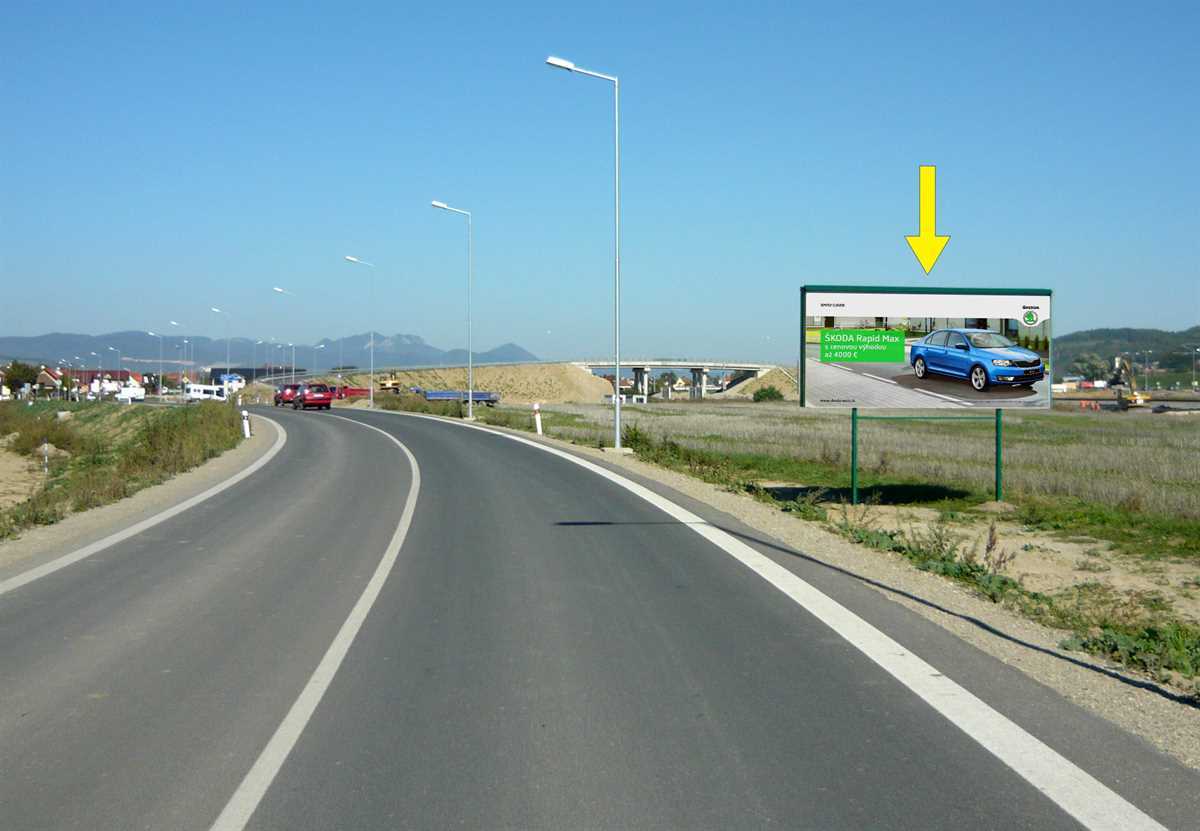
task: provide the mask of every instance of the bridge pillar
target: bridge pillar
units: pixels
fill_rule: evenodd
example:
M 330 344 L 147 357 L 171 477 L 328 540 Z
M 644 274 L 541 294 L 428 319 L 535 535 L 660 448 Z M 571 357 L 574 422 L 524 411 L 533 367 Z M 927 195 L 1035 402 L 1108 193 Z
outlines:
M 706 385 L 708 372 L 707 368 L 701 367 L 691 368 L 692 384 L 690 393 L 690 397 L 694 399 L 703 399 Z
M 631 367 L 634 377 L 634 394 L 649 396 L 649 385 L 650 367 L 636 367 Z

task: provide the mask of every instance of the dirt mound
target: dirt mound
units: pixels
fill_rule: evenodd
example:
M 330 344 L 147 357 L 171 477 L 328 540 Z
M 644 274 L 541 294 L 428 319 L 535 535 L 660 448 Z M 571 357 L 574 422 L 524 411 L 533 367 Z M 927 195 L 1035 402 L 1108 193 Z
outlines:
M 474 367 L 474 385 L 476 390 L 495 392 L 500 395 L 502 404 L 539 403 L 597 403 L 612 390 L 611 384 L 572 363 L 512 366 L 482 365 Z M 393 377 L 407 387 L 418 387 L 429 390 L 465 389 L 467 385 L 467 367 L 446 367 L 426 370 L 396 370 L 376 373 L 376 383 Z M 357 374 L 347 379 L 347 383 L 364 386 L 369 382 L 366 374 Z
M 798 388 L 790 373 L 776 366 L 760 377 L 747 380 L 722 393 L 718 393 L 714 397 L 718 398 L 741 399 L 750 399 L 757 390 L 773 386 L 783 393 L 786 400 L 798 400 Z

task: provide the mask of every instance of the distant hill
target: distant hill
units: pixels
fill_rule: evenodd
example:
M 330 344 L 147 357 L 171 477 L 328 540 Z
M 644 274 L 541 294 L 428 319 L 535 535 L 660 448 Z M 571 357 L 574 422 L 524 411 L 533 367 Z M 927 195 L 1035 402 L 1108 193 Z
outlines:
M 1055 337 L 1052 344 L 1054 373 L 1056 377 L 1072 373 L 1072 367 L 1082 356 L 1096 355 L 1111 368 L 1114 357 L 1123 353 L 1143 353 L 1149 349 L 1151 363 L 1164 369 L 1191 370 L 1191 350 L 1200 345 L 1200 325 L 1176 332 L 1156 329 L 1111 328 L 1086 330 Z
M 160 339 L 139 330 L 97 335 L 56 333 L 27 337 L 0 337 L 0 363 L 13 359 L 50 365 L 62 360 L 93 367 L 99 362 L 107 369 L 116 368 L 119 349 L 124 369 L 156 369 L 159 359 Z M 339 339 L 323 339 L 316 344 L 321 347 L 318 357 L 319 367 L 330 367 L 340 363 L 362 367 L 368 366 L 370 342 L 374 337 L 376 366 L 413 366 L 466 364 L 467 353 L 464 349 L 443 350 L 426 343 L 420 336 L 408 334 L 383 335 L 379 333 L 364 333 Z M 168 370 L 177 366 L 182 357 L 185 337 L 197 364 L 208 366 L 223 364 L 226 358 L 226 340 L 163 332 L 162 356 Z M 252 362 L 262 367 L 266 362 L 290 364 L 291 350 L 258 343 L 252 339 L 234 337 L 229 342 L 230 361 L 235 365 L 246 366 Z M 537 357 L 516 344 L 507 343 L 486 351 L 475 351 L 474 360 L 478 364 L 535 361 Z M 312 344 L 296 346 L 296 361 L 299 366 L 312 364 Z

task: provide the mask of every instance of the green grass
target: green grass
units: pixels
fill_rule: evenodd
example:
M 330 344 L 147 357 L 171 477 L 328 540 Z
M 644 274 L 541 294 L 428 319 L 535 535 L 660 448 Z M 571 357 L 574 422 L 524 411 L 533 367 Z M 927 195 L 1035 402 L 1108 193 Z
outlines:
M 44 440 L 70 455 L 53 459 L 46 482 L 26 501 L 0 512 L 0 539 L 14 536 L 27 527 L 57 523 L 71 511 L 79 511 L 113 502 L 190 469 L 237 445 L 242 437 L 240 416 L 232 406 L 208 402 L 179 408 L 162 408 L 99 403 L 64 404 L 52 403 L 29 407 L 12 403 L 0 404 L 0 435 L 18 434 L 9 445 L 9 451 L 38 456 Z M 73 413 L 69 419 L 57 419 L 55 413 L 64 409 Z

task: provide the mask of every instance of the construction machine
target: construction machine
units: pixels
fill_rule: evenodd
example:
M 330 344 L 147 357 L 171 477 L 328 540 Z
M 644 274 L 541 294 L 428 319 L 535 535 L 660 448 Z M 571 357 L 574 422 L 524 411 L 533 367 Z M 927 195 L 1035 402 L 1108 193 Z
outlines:
M 1150 399 L 1149 393 L 1137 390 L 1136 375 L 1128 358 L 1124 356 L 1119 355 L 1114 358 L 1114 374 L 1108 385 L 1114 390 L 1118 408 L 1123 411 L 1127 410 L 1132 407 L 1143 407 Z

